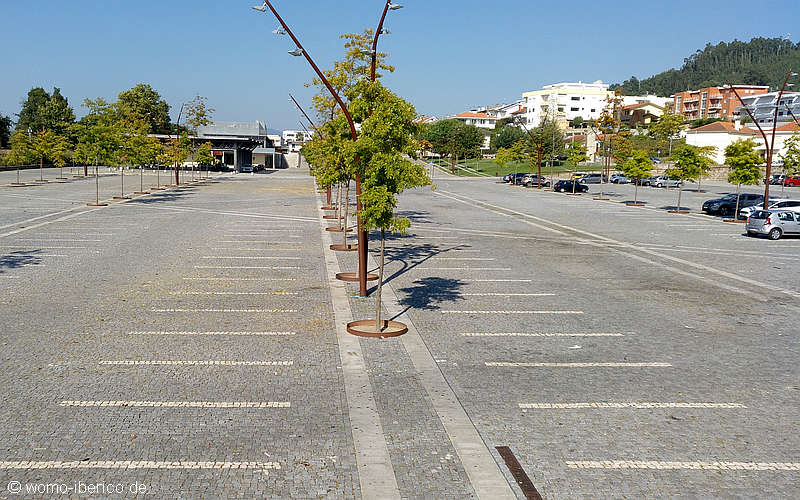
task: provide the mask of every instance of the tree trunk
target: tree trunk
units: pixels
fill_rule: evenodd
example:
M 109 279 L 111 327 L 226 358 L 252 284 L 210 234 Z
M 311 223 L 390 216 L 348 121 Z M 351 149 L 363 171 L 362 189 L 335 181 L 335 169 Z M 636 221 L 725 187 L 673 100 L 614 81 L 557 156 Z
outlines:
M 677 212 L 680 213 L 681 207 L 681 203 L 682 187 L 683 183 L 679 184 L 678 198 L 677 201 Z
M 40 181 L 43 181 L 43 167 L 44 157 L 41 157 L 40 160 Z
M 375 326 L 376 332 L 380 332 L 382 330 L 381 305 L 381 298 L 383 281 L 385 260 L 385 231 L 382 227 L 381 232 L 381 237 L 380 258 L 379 269 L 378 286 L 376 300 L 376 322 Z
M 337 217 L 337 225 L 341 230 L 342 226 L 343 209 L 342 202 L 342 184 L 338 182 L 337 187 L 337 207 L 335 212 Z
M 343 243 L 346 250 L 347 246 L 347 234 L 348 222 L 349 200 L 349 196 L 350 182 L 348 178 L 345 193 L 344 206 L 343 227 L 342 233 L 343 237 Z
M 638 203 L 638 189 L 639 179 L 634 179 L 635 190 L 634 199 L 634 205 L 637 205 Z

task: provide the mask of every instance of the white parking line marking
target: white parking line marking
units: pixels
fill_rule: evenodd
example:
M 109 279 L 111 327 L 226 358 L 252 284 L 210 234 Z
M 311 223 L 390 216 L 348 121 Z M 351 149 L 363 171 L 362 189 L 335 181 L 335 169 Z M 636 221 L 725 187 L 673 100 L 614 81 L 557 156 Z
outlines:
M 566 311 L 544 310 L 442 310 L 441 314 L 528 314 L 541 315 L 545 314 L 564 315 L 581 315 L 585 313 L 582 311 Z
M 20 238 L 19 241 L 50 241 L 57 242 L 55 241 L 74 242 L 101 242 L 104 240 L 94 239 L 60 239 L 38 238 Z
M 181 279 L 187 280 L 200 281 L 295 281 L 295 278 L 239 278 L 217 277 L 185 277 Z
M 2 245 L 0 248 L 14 248 L 37 249 L 87 249 L 90 247 L 80 246 L 52 246 L 30 245 Z
M 156 469 L 160 470 L 193 469 L 203 470 L 210 469 L 236 469 L 259 470 L 281 470 L 281 465 L 277 462 L 207 462 L 185 461 L 82 461 L 0 461 L 0 469 L 5 470 L 61 469 Z
M 151 312 L 164 313 L 187 312 L 194 312 L 201 313 L 205 312 L 226 313 L 297 313 L 297 310 L 287 309 L 152 309 Z
M 574 469 L 648 469 L 671 470 L 743 470 L 766 471 L 795 471 L 800 470 L 800 462 L 737 462 L 715 461 L 704 461 L 682 462 L 660 461 L 612 460 L 608 461 L 566 461 L 567 467 Z
M 557 363 L 549 362 L 551 363 L 505 362 L 485 362 L 486 367 L 560 367 L 573 368 L 596 367 L 671 367 L 672 365 L 668 363 L 630 363 L 608 362 Z
M 99 365 L 122 366 L 292 366 L 294 361 L 236 361 L 214 360 L 200 360 L 196 361 L 186 360 L 160 361 L 153 360 L 149 361 L 143 360 L 124 360 L 122 361 L 100 361 Z
M 285 244 L 281 242 L 276 242 L 268 240 L 219 240 L 218 243 L 236 243 L 241 244 L 248 243 L 246 244 L 257 243 L 261 243 L 269 245 L 281 245 Z M 295 238 L 291 236 L 287 238 Z M 296 242 L 292 242 L 292 244 L 296 244 Z M 298 235 L 296 238 L 301 238 Z
M 228 331 L 209 331 L 205 332 L 201 331 L 134 331 L 128 333 L 131 335 L 143 335 L 166 336 L 292 336 L 296 335 L 296 332 L 264 332 Z
M 231 259 L 236 260 L 240 259 L 249 260 L 301 260 L 301 257 L 285 256 L 287 257 L 279 256 L 204 256 L 200 259 Z
M 64 407 L 158 407 L 181 408 L 290 408 L 290 402 L 269 401 L 263 402 L 234 401 L 230 402 L 204 401 L 63 401 L 58 404 Z
M 516 333 L 511 332 L 507 333 L 462 333 L 461 336 L 472 337 L 623 337 L 625 334 L 617 333 Z
M 170 292 L 169 295 L 230 295 L 234 296 L 241 295 L 300 295 L 296 292 L 281 291 L 261 292 L 207 292 L 189 291 L 187 292 Z
M 553 293 L 464 293 L 460 295 L 467 296 L 500 296 L 504 297 L 523 296 L 539 297 L 548 296 L 557 296 Z
M 602 402 L 585 402 L 581 403 L 531 403 L 519 404 L 519 408 L 524 409 L 625 409 L 629 408 L 634 409 L 684 408 L 695 409 L 701 409 L 705 408 L 712 409 L 718 408 L 723 409 L 743 409 L 747 408 L 745 405 L 737 403 L 708 403 L 662 402 L 620 402 L 616 403 Z
M 219 247 L 211 248 L 211 250 L 220 251 L 254 251 L 263 252 L 267 251 L 271 252 L 292 250 L 293 251 L 302 249 L 300 246 L 292 246 L 294 247 L 272 248 L 247 248 L 239 247 L 241 248 L 227 247 Z
M 239 233 L 246 232 L 244 233 L 253 232 L 257 233 L 268 232 L 299 232 L 303 230 L 295 229 L 231 229 L 225 232 L 234 233 Z
M 194 266 L 195 269 L 260 269 L 277 270 L 281 270 L 302 269 L 297 266 Z

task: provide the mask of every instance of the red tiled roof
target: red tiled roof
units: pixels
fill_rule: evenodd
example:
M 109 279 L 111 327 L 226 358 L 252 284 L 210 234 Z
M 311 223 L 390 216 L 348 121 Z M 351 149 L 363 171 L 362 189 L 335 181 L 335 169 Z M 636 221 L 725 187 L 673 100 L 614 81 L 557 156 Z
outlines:
M 777 127 L 775 130 L 778 132 L 791 132 L 800 131 L 800 126 L 793 122 L 791 122 L 781 126 Z
M 473 118 L 488 119 L 492 119 L 496 120 L 497 118 L 484 113 L 464 112 L 456 115 L 452 118 Z
M 743 126 L 740 130 L 736 130 L 734 122 L 722 121 L 712 123 L 693 129 L 687 131 L 687 133 L 710 132 L 722 132 L 733 133 L 750 134 L 752 135 L 757 133 L 756 131 L 748 127 Z

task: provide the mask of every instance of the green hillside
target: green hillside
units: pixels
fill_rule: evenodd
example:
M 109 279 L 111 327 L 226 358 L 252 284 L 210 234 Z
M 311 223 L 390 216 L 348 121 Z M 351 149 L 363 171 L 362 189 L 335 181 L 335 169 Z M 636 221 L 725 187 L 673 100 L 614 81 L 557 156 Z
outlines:
M 647 93 L 668 96 L 677 92 L 705 87 L 723 85 L 730 81 L 734 84 L 769 85 L 773 91 L 780 87 L 790 66 L 800 73 L 800 45 L 783 38 L 759 38 L 746 42 L 735 40 L 729 43 L 721 42 L 716 45 L 707 44 L 703 50 L 699 50 L 684 60 L 684 64 L 678 69 L 671 69 L 643 80 L 632 77 L 621 84 L 611 85 L 612 91 L 621 88 L 624 95 L 637 95 Z

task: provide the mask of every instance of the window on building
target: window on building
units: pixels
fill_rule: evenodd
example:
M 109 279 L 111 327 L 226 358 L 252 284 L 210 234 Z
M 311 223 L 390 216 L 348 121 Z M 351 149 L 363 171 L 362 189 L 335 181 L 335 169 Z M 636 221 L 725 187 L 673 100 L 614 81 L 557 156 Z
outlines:
M 591 109 L 592 114 L 593 113 L 596 112 L 596 109 Z
M 569 109 L 573 112 L 575 112 L 579 111 L 579 108 L 575 107 L 571 107 L 571 109 Z
M 580 99 L 580 97 L 578 96 L 575 96 L 571 97 L 571 100 L 574 101 L 579 101 Z

